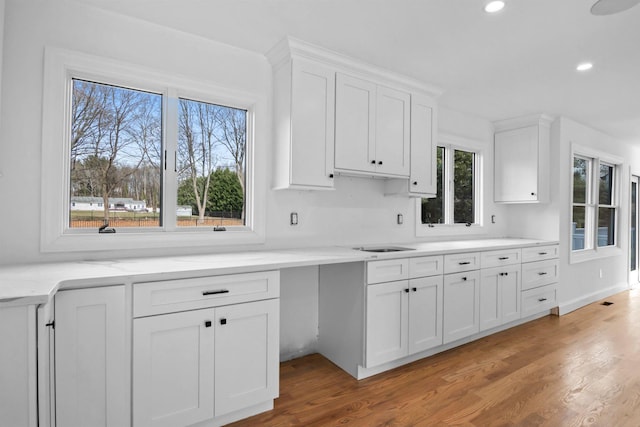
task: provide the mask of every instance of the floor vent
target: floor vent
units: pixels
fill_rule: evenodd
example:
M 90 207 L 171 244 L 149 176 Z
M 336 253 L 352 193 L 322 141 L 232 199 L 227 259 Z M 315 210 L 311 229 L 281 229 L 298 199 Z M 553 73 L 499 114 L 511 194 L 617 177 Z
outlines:
M 608 306 L 615 304 L 612 302 L 606 301 L 602 303 L 601 304 L 601 305 Z

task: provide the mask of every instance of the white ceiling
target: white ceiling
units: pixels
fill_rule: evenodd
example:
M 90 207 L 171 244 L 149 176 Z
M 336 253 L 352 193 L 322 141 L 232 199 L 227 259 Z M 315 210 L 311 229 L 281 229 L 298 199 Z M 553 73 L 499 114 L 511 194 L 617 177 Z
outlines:
M 595 0 L 506 0 L 507 7 L 496 15 L 487 15 L 483 10 L 484 0 L 82 0 L 100 7 L 264 54 L 287 35 L 340 52 L 388 69 L 400 72 L 442 88 L 441 105 L 488 119 L 492 121 L 536 113 L 563 115 L 619 138 L 640 143 L 640 5 L 620 14 L 608 16 L 592 16 L 589 9 Z M 594 69 L 584 73 L 575 72 L 575 66 L 584 60 L 593 61 Z

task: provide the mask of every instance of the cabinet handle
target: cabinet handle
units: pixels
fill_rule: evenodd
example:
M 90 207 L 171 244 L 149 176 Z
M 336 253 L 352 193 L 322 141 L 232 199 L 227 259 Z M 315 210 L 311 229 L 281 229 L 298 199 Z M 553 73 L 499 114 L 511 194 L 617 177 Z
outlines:
M 547 255 L 547 252 L 539 252 L 538 255 Z
M 417 292 L 417 288 L 415 287 L 413 287 L 412 290 L 413 292 Z
M 329 174 L 329 178 L 332 179 L 334 178 L 334 174 Z
M 499 257 L 499 260 L 507 260 L 510 258 L 508 257 Z
M 541 276 L 549 274 L 546 272 L 539 272 L 538 275 Z
M 406 292 L 404 293 L 408 293 L 411 291 L 409 290 L 411 289 L 407 288 L 403 290 Z
M 547 300 L 547 298 L 539 298 L 538 300 L 539 302 L 543 302 Z
M 467 262 L 459 262 L 459 265 L 468 265 L 472 263 L 469 261 L 465 261 Z
M 212 326 L 212 322 L 210 321 L 205 321 L 205 323 L 204 323 L 206 328 L 208 328 Z
M 382 161 L 378 161 L 378 165 L 382 165 L 384 163 Z
M 375 160 L 371 160 L 371 164 L 375 164 L 377 162 Z
M 225 318 L 221 318 L 220 320 L 220 324 L 222 325 L 226 325 L 227 323 L 227 319 Z
M 219 290 L 215 290 L 207 291 L 203 291 L 202 294 L 204 296 L 212 295 L 229 293 L 229 290 L 223 289 Z
M 462 281 L 467 281 L 467 277 L 462 277 L 462 279 L 461 277 Z

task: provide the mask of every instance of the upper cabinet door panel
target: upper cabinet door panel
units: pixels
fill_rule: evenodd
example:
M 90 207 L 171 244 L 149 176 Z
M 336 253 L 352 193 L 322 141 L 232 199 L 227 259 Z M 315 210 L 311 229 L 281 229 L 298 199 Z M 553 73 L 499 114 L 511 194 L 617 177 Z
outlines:
M 532 201 L 537 199 L 538 191 L 538 129 L 535 125 L 522 128 L 495 133 L 495 201 Z
M 332 69 L 310 61 L 296 58 L 293 62 L 292 74 L 291 111 L 291 148 L 292 156 L 290 181 L 295 184 L 313 187 L 331 187 L 333 183 L 332 175 L 333 171 L 335 103 L 335 73 Z
M 430 195 L 436 195 L 436 169 L 435 165 L 436 153 L 436 141 L 434 121 L 435 107 L 434 102 L 428 97 L 416 95 L 412 95 L 411 100 L 411 142 L 410 173 L 409 192 Z
M 375 144 L 375 158 L 377 172 L 387 175 L 409 175 L 410 165 L 410 97 L 408 93 L 378 85 L 376 97 L 377 101 Z
M 336 109 L 335 132 L 335 168 L 359 171 L 375 171 L 375 108 L 376 84 L 339 73 L 336 76 Z

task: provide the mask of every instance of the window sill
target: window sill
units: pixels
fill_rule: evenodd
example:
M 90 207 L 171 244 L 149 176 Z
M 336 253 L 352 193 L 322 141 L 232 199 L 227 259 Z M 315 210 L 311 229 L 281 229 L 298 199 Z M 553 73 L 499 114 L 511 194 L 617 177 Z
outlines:
M 575 264 L 605 258 L 618 256 L 622 256 L 624 253 L 621 248 L 617 247 L 604 247 L 602 248 L 593 249 L 574 251 L 570 251 L 569 262 L 571 264 Z

